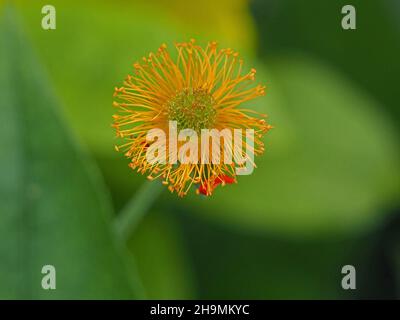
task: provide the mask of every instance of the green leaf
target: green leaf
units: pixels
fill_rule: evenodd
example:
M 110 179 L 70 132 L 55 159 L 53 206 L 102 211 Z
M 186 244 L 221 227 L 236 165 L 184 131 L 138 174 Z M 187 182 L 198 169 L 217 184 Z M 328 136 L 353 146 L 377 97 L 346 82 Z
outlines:
M 114 240 L 111 227 L 111 206 L 101 179 L 96 169 L 72 138 L 60 116 L 57 102 L 42 72 L 16 22 L 16 17 L 11 9 L 6 8 L 0 27 L 0 144 L 1 151 L 0 167 L 0 297 L 7 299 L 17 298 L 28 299 L 60 299 L 131 298 L 135 297 L 131 270 L 127 270 L 127 264 L 120 253 L 122 249 L 117 246 Z M 41 270 L 44 265 L 53 265 L 56 269 L 56 290 L 43 290 L 41 285 L 42 277 Z
M 390 120 L 379 111 L 379 107 L 366 95 L 355 88 L 352 83 L 323 65 L 300 56 L 293 56 L 270 63 L 271 69 L 266 72 L 259 68 L 257 75 L 268 74 L 268 91 L 266 97 L 256 102 L 264 104 L 264 111 L 269 114 L 269 121 L 276 127 L 265 136 L 266 154 L 256 158 L 257 167 L 251 176 L 239 176 L 237 185 L 230 185 L 216 189 L 212 197 L 204 199 L 194 196 L 183 201 L 185 205 L 211 218 L 254 230 L 293 234 L 339 233 L 362 228 L 377 223 L 386 209 L 398 203 L 399 189 L 399 165 L 398 144 Z

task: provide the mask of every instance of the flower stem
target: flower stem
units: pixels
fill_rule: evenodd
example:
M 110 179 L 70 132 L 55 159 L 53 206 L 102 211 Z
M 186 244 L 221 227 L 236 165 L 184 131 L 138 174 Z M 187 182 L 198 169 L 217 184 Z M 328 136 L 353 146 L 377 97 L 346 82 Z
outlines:
M 114 228 L 118 237 L 124 242 L 128 240 L 132 232 L 146 213 L 151 207 L 154 202 L 158 197 L 161 192 L 162 188 L 162 184 L 155 181 L 146 181 L 123 209 L 117 217 L 114 223 Z

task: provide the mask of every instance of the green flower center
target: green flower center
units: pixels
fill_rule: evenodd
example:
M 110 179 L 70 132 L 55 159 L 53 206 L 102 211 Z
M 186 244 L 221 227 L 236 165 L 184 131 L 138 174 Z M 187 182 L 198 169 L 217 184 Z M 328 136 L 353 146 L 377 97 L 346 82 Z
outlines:
M 216 115 L 216 111 L 214 107 L 215 104 L 212 95 L 203 89 L 185 89 L 167 103 L 169 115 L 169 120 L 177 121 L 178 130 L 187 129 L 192 129 L 199 133 L 200 133 L 201 129 L 205 129 L 212 128 Z

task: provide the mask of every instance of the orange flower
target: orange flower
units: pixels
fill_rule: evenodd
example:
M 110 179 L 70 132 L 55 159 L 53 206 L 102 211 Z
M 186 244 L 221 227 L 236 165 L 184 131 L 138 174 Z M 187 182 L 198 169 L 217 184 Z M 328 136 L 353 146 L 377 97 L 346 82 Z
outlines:
M 263 120 L 266 116 L 245 108 L 240 105 L 266 93 L 263 85 L 252 86 L 255 78 L 256 70 L 242 74 L 243 61 L 236 52 L 230 49 L 217 49 L 217 42 L 210 42 L 204 50 L 192 40 L 190 42 L 174 44 L 177 52 L 176 59 L 172 58 L 164 43 L 155 54 L 151 53 L 139 63 L 134 63 L 134 73 L 127 76 L 123 86 L 115 89 L 114 104 L 118 111 L 113 117 L 117 136 L 125 141 L 115 149 L 123 151 L 130 160 L 130 167 L 142 174 L 146 173 L 150 180 L 161 178 L 171 192 L 176 191 L 180 197 L 186 195 L 193 184 L 200 185 L 198 192 L 209 196 L 218 184 L 226 185 L 236 181 L 237 174 L 234 168 L 243 168 L 245 164 L 236 162 L 236 156 L 240 153 L 246 160 L 251 160 L 251 155 L 259 155 L 265 150 L 261 138 L 271 127 Z M 156 128 L 168 132 L 169 121 L 176 121 L 178 130 L 189 128 L 199 133 L 204 129 L 230 130 L 241 129 L 254 129 L 254 137 L 252 141 L 247 140 L 239 147 L 246 146 L 246 153 L 231 148 L 235 160 L 231 163 L 187 163 L 177 162 L 155 163 L 149 162 L 146 155 L 152 143 L 147 138 L 148 131 Z M 228 152 L 221 148 L 221 157 Z M 173 138 L 167 135 L 167 144 Z M 166 159 L 170 160 L 170 154 L 165 154 Z M 178 143 L 178 147 L 183 145 L 182 141 Z M 254 161 L 250 164 L 255 167 Z

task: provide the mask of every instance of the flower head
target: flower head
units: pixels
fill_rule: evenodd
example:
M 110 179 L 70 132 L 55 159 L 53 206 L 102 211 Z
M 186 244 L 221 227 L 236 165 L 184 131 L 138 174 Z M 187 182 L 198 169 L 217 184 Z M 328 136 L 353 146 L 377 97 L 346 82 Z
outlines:
M 264 150 L 262 135 L 272 127 L 265 122 L 265 116 L 250 109 L 243 108 L 243 103 L 265 94 L 265 87 L 261 85 L 253 85 L 256 72 L 255 68 L 243 74 L 243 61 L 236 52 L 230 49 L 218 49 L 217 42 L 210 42 L 204 50 L 192 40 L 184 43 L 176 43 L 176 60 L 171 56 L 164 43 L 156 53 L 151 53 L 139 63 L 135 63 L 133 74 L 128 75 L 122 87 L 115 88 L 114 96 L 117 100 L 113 102 L 118 111 L 113 117 L 117 136 L 125 141 L 115 149 L 123 151 L 130 160 L 129 166 L 140 173 L 146 174 L 150 180 L 161 178 L 171 192 L 177 192 L 179 196 L 185 196 L 193 184 L 198 186 L 197 193 L 209 196 L 217 186 L 236 182 L 237 172 L 235 168 L 244 168 L 246 164 L 238 159 L 249 161 L 251 166 L 255 167 L 252 156 L 261 154 Z M 170 145 L 173 138 L 169 129 L 171 121 L 175 122 L 178 130 L 189 129 L 196 134 L 201 135 L 205 129 L 214 129 L 232 133 L 235 139 L 239 136 L 233 134 L 235 130 L 253 129 L 254 133 L 250 138 L 242 132 L 238 144 L 233 146 L 211 144 L 202 149 L 199 141 L 190 137 L 190 141 L 177 141 L 178 148 L 188 144 L 196 148 L 190 149 L 197 156 L 201 157 L 204 150 L 210 151 L 213 156 L 217 150 L 223 159 L 228 153 L 233 157 L 233 161 L 218 162 L 188 163 L 180 160 L 176 161 L 152 162 L 148 160 L 147 154 L 153 142 L 148 140 L 148 132 L 156 128 L 166 131 L 166 146 Z M 165 149 L 160 149 L 157 153 L 165 156 L 167 160 L 171 160 L 171 154 Z M 246 151 L 241 150 L 244 146 Z

